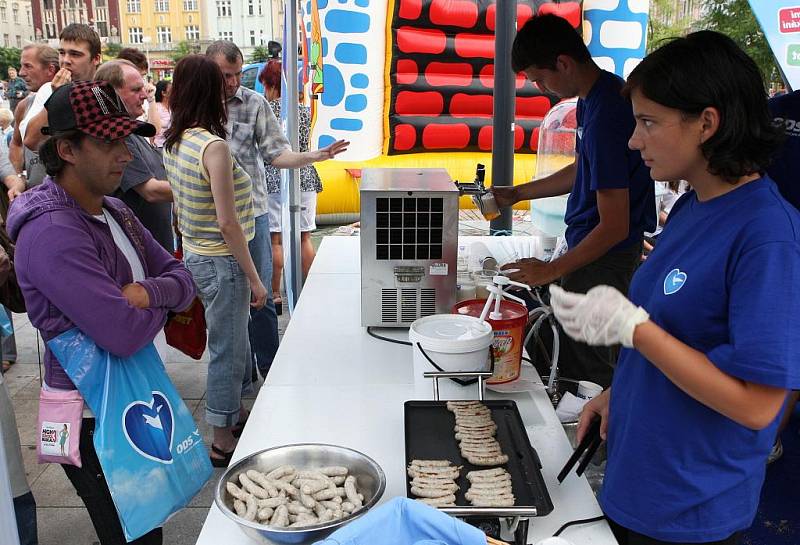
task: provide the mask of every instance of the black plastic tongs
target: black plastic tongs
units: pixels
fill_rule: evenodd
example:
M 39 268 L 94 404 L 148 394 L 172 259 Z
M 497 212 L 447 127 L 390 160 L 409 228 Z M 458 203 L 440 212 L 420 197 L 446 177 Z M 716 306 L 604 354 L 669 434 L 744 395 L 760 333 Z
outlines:
M 600 427 L 601 421 L 599 418 L 594 420 L 586 434 L 576 448 L 574 452 L 560 472 L 557 477 L 558 482 L 562 483 L 578 460 L 583 456 L 576 471 L 576 475 L 581 476 L 603 441 L 600 434 Z

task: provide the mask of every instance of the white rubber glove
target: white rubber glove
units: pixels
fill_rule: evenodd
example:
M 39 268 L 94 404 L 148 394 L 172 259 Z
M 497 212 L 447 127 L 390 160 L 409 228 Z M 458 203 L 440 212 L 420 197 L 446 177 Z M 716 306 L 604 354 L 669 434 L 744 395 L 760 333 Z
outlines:
M 641 307 L 637 307 L 615 288 L 604 285 L 593 287 L 586 295 L 567 291 L 555 285 L 550 285 L 550 293 L 553 312 L 567 334 L 574 339 L 595 346 L 608 346 L 619 344 L 629 348 L 633 347 L 633 333 L 636 326 L 649 320 L 649 314 Z

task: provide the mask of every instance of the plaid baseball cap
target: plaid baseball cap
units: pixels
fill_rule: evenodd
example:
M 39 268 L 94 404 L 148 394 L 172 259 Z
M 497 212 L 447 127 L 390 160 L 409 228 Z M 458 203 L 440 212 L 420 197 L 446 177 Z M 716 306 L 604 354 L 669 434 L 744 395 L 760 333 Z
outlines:
M 135 134 L 148 137 L 157 134 L 153 125 L 135 120 L 128 113 L 121 99 L 110 84 L 98 81 L 88 81 L 71 83 L 60 87 L 55 90 L 45 104 L 48 115 L 48 126 L 41 129 L 43 134 L 51 135 L 66 131 L 77 130 L 95 138 L 110 142 Z

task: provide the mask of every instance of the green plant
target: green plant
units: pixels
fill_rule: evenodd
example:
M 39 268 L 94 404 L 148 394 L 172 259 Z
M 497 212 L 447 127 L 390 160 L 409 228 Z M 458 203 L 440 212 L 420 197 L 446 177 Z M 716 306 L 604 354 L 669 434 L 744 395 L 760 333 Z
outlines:
M 705 15 L 701 22 L 702 28 L 717 31 L 730 37 L 755 61 L 761 71 L 765 82 L 768 86 L 781 81 L 774 57 L 766 39 L 753 13 L 747 0 L 704 0 L 704 11 Z
M 8 69 L 11 65 L 19 70 L 20 62 L 21 50 L 16 48 L 6 48 L 2 47 L 0 50 L 0 79 L 6 79 Z
M 260 45 L 255 47 L 249 58 L 249 62 L 251 63 L 266 62 L 269 58 L 269 52 L 267 46 Z
M 109 42 L 104 45 L 103 51 L 103 56 L 104 60 L 108 60 L 116 58 L 119 53 L 123 48 L 122 44 L 115 42 Z
M 187 40 L 183 40 L 177 44 L 174 52 L 169 55 L 176 63 L 183 58 L 189 55 L 199 53 L 200 51 L 200 47 L 199 43 Z

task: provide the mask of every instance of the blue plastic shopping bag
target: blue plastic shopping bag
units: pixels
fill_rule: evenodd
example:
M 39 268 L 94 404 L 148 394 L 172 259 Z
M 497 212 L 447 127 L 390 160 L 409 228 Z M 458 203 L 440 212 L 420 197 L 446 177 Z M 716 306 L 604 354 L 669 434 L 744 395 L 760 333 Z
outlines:
M 0 337 L 6 337 L 12 335 L 14 331 L 10 318 L 4 306 L 0 304 Z
M 117 357 L 98 347 L 94 341 L 77 329 L 72 329 L 49 341 L 48 345 L 95 415 L 96 421 L 94 444 L 127 540 L 131 541 L 162 525 L 172 514 L 188 504 L 213 473 L 207 451 L 192 416 L 167 375 L 163 364 L 152 342 L 129 358 Z

